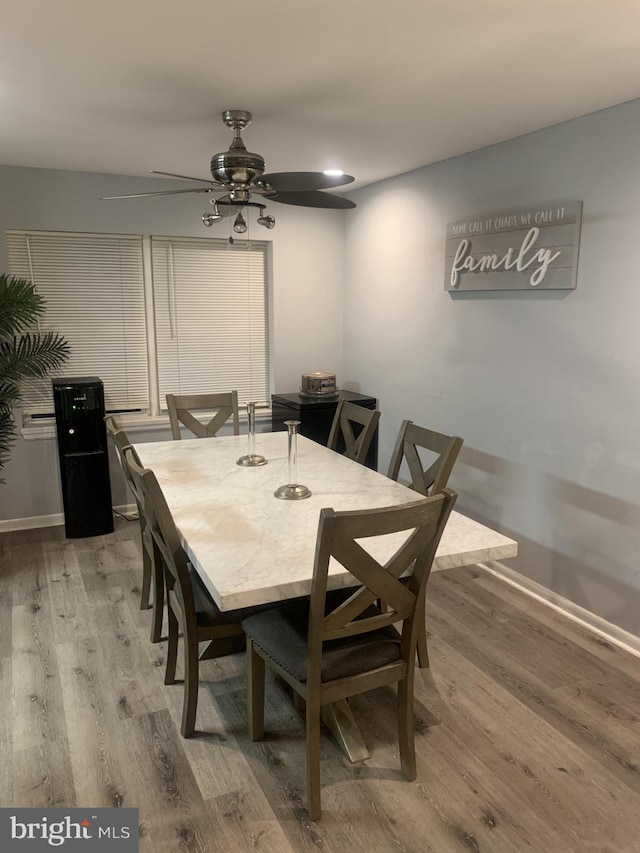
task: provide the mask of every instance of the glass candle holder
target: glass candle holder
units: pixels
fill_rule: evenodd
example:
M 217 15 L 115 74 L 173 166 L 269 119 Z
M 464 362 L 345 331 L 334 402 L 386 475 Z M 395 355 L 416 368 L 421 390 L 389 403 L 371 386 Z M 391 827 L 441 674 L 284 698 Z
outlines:
M 310 497 L 311 493 L 307 486 L 303 485 L 297 483 L 297 431 L 300 421 L 292 420 L 284 422 L 288 429 L 288 472 L 289 482 L 279 487 L 274 493 L 275 497 L 284 500 L 298 500 Z
M 248 453 L 238 459 L 236 464 L 242 466 L 251 467 L 266 465 L 268 460 L 264 457 L 255 453 L 255 414 L 256 402 L 247 402 L 248 438 Z

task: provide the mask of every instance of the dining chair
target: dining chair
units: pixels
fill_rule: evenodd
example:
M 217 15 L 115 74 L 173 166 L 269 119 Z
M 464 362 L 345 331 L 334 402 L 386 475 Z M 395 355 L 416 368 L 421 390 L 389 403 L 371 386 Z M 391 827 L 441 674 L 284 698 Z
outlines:
M 180 423 L 184 425 L 198 438 L 212 437 L 231 417 L 233 425 L 233 433 L 239 436 L 239 412 L 237 391 L 221 393 L 181 395 L 167 394 L 166 398 L 173 440 L 181 440 Z M 204 424 L 191 413 L 195 411 L 215 412 L 208 423 Z
M 451 436 L 418 426 L 409 420 L 404 420 L 400 428 L 392 455 L 387 476 L 397 482 L 403 459 L 406 460 L 411 478 L 410 487 L 424 496 L 431 495 L 441 491 L 446 485 L 464 440 L 457 436 Z M 419 453 L 420 449 L 425 450 L 429 455 L 426 468 Z
M 127 483 L 136 501 L 141 537 L 143 564 L 143 574 L 140 601 L 140 610 L 152 608 L 151 642 L 156 643 L 161 641 L 164 603 L 164 583 L 162 566 L 157 557 L 152 535 L 147 520 L 144 495 L 132 477 L 125 453 L 126 448 L 131 448 L 131 453 L 139 466 L 140 461 L 125 431 L 119 428 L 112 416 L 106 416 L 105 423 L 109 434 L 113 440 L 117 455 Z
M 442 491 L 447 485 L 450 475 L 463 443 L 463 439 L 457 436 L 451 436 L 421 427 L 408 420 L 404 420 L 400 428 L 392 455 L 387 477 L 398 480 L 403 460 L 406 460 L 411 481 L 410 487 L 424 496 L 432 495 Z M 418 660 L 421 668 L 429 668 L 426 628 L 424 624 L 418 636 Z M 421 458 L 420 450 L 424 451 Z
M 142 467 L 132 447 L 125 448 L 125 458 L 137 487 L 144 495 L 148 522 L 159 557 L 164 569 L 169 631 L 164 683 L 168 685 L 175 682 L 179 634 L 183 636 L 184 656 L 184 692 L 181 731 L 184 738 L 190 737 L 195 729 L 199 680 L 199 661 L 224 655 L 244 649 L 246 641 L 240 620 L 264 608 L 247 608 L 226 612 L 220 611 L 197 572 L 191 565 L 181 544 L 175 523 L 155 474 L 150 470 Z M 199 657 L 199 645 L 202 641 L 209 644 Z
M 426 587 L 435 551 L 457 495 L 446 489 L 441 494 L 404 505 L 359 511 L 341 511 L 325 508 L 320 513 L 310 599 L 301 599 L 242 620 L 247 639 L 249 733 L 252 740 L 260 740 L 264 734 L 265 664 L 276 671 L 305 702 L 308 812 L 312 820 L 321 819 L 320 772 L 320 723 L 322 706 L 388 684 L 398 683 L 398 731 L 402 773 L 411 780 L 416 778 L 413 711 L 413 688 L 419 613 L 424 610 Z M 330 560 L 334 559 L 350 572 L 360 585 L 345 598 L 341 595 L 335 603 L 327 589 Z M 389 534 L 402 534 L 395 554 L 382 565 L 372 554 L 376 552 L 362 543 L 364 539 Z M 407 585 L 398 580 L 407 571 L 410 575 Z
M 342 454 L 363 465 L 375 434 L 380 416 L 380 410 L 372 410 L 348 401 L 341 400 L 337 406 L 327 442 L 328 448 L 337 451 L 340 446 L 340 440 L 343 440 L 345 448 Z

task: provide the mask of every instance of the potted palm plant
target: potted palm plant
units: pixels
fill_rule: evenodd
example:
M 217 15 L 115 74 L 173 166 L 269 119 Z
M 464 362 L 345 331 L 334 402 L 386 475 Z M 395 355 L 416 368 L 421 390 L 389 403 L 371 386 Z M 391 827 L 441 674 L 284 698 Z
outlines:
M 28 378 L 41 378 L 64 363 L 69 356 L 70 346 L 63 336 L 55 332 L 40 333 L 33 330 L 38 319 L 45 313 L 45 303 L 30 281 L 2 274 L 0 278 L 0 472 L 8 460 L 11 446 L 16 438 L 16 427 L 12 408 L 20 401 L 20 382 Z

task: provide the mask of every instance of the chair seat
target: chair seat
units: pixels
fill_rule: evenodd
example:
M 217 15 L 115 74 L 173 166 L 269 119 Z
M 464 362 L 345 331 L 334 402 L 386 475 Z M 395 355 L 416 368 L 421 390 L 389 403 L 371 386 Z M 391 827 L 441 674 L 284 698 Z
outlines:
M 242 625 L 247 636 L 281 667 L 301 682 L 305 683 L 307 679 L 307 640 L 309 609 L 309 601 L 305 600 L 277 607 L 242 620 Z M 375 632 L 339 640 L 326 641 L 323 645 L 321 680 L 326 682 L 348 677 L 392 663 L 400 659 L 400 636 L 392 626 Z M 371 607 L 363 613 L 362 617 L 374 615 L 376 611 Z M 333 600 L 329 608 L 336 606 Z

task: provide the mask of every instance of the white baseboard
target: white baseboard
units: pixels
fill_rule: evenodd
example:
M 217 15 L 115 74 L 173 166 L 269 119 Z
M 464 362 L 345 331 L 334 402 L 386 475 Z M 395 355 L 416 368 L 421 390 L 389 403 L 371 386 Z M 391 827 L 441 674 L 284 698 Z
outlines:
M 0 520 L 0 533 L 23 530 L 60 526 L 64 525 L 65 520 L 63 512 L 49 515 Z M 130 515 L 137 512 L 137 506 L 131 505 L 114 506 L 113 509 L 119 515 Z
M 555 592 L 522 575 L 498 561 L 478 564 L 484 570 L 555 610 L 573 621 L 590 630 L 629 653 L 640 657 L 640 637 L 633 634 L 578 605 Z
M 0 532 L 7 532 L 48 527 L 59 526 L 64 524 L 64 513 L 58 513 L 57 514 L 0 520 Z

